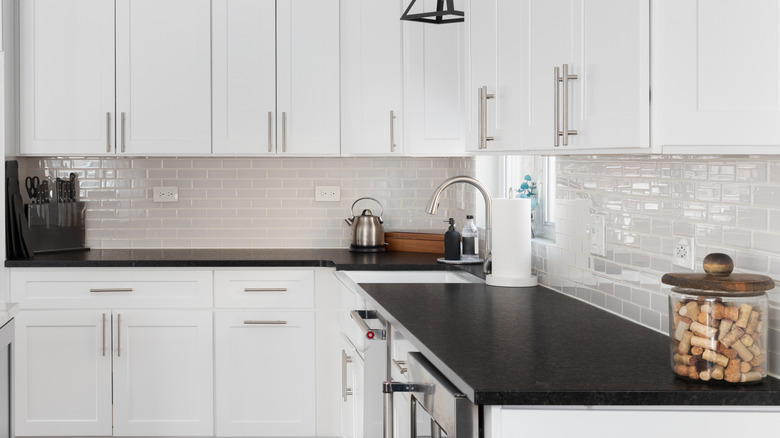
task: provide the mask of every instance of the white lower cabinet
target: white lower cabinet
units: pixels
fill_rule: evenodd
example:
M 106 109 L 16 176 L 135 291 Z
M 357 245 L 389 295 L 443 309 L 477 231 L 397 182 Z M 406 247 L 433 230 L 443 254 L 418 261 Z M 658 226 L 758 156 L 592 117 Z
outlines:
M 15 428 L 17 436 L 194 436 L 213 435 L 212 327 L 210 310 L 171 311 L 141 310 L 116 310 L 32 310 L 19 312 L 16 324 L 16 405 Z
M 16 318 L 14 419 L 16 436 L 41 437 L 71 436 L 176 437 L 309 437 L 338 435 L 339 422 L 337 345 L 338 339 L 336 282 L 329 268 L 219 269 L 147 269 L 125 268 L 64 269 L 20 268 L 10 270 L 10 301 L 19 303 L 20 311 Z
M 112 393 L 111 378 L 112 354 L 110 340 L 111 315 L 109 310 L 91 310 L 87 311 L 22 311 L 16 317 L 15 366 L 15 431 L 18 436 L 112 436 Z M 108 319 L 104 330 L 103 315 Z M 103 344 L 107 350 L 103 355 Z
M 259 311 L 215 311 L 216 369 L 216 431 L 218 436 L 315 436 L 315 319 L 313 311 Z

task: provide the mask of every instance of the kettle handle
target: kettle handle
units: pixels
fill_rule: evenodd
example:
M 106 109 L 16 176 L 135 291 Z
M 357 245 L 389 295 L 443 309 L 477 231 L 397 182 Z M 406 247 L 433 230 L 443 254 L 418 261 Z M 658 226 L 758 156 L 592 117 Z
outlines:
M 377 203 L 380 207 L 380 213 L 379 217 L 380 221 L 382 221 L 383 211 L 383 207 L 382 205 L 377 199 L 369 197 L 363 197 L 358 199 L 354 202 L 350 208 L 350 213 L 352 214 L 352 218 L 356 217 L 355 216 L 354 211 L 353 212 L 354 207 L 359 201 L 364 200 L 371 200 Z

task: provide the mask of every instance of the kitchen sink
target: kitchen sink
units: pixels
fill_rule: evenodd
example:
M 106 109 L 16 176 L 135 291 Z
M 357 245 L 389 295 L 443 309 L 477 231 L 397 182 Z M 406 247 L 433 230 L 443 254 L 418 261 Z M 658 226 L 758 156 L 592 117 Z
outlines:
M 358 283 L 484 283 L 484 280 L 472 274 L 464 272 L 446 271 L 338 271 L 342 274 L 357 284 Z

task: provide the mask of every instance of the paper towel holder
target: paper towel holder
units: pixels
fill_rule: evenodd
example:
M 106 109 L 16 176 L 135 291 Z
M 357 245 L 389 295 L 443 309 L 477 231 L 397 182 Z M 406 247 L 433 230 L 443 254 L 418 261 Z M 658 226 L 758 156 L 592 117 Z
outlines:
M 510 198 L 504 199 L 494 199 L 492 204 L 493 214 L 492 230 L 494 235 L 503 235 L 502 239 L 492 245 L 492 253 L 493 259 L 492 270 L 486 277 L 486 284 L 490 286 L 509 287 L 533 287 L 538 285 L 538 277 L 532 274 L 532 246 L 530 232 L 530 220 L 531 212 L 529 199 Z M 523 234 L 528 231 L 528 235 Z

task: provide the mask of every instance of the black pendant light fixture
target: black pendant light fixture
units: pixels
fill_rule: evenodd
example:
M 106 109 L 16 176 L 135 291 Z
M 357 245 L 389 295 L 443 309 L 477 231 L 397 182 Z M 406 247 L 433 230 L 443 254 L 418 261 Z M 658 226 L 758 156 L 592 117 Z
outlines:
M 411 2 L 403 14 L 401 20 L 413 21 L 425 23 L 440 24 L 464 22 L 464 12 L 455 10 L 454 5 L 454 0 L 437 0 L 436 12 L 427 12 L 410 14 L 410 11 L 417 0 L 411 0 Z

